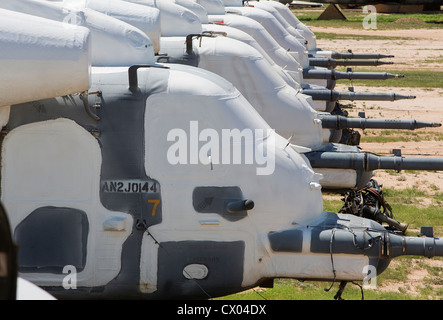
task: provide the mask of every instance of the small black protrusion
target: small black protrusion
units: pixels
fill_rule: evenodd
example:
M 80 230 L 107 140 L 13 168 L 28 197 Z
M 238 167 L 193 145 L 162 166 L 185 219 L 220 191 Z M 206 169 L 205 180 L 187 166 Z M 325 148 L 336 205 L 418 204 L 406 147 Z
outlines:
M 241 200 L 237 201 L 233 201 L 228 203 L 227 206 L 227 210 L 228 212 L 233 213 L 245 211 L 253 209 L 254 205 L 254 202 L 251 200 Z
M 434 237 L 433 228 L 432 226 L 422 226 L 420 230 L 420 234 L 426 236 L 424 237 L 428 237 L 433 238 Z

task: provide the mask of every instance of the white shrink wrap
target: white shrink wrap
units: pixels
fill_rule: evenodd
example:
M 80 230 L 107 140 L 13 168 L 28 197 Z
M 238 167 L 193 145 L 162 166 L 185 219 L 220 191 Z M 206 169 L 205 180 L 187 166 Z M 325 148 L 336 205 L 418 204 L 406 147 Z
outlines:
M 167 0 L 169 1 L 176 4 L 186 8 L 190 10 L 197 15 L 202 24 L 204 24 L 208 23 L 208 14 L 205 8 L 195 0 Z
M 0 9 L 0 106 L 5 106 L 81 92 L 90 89 L 90 33 L 88 29 L 83 27 L 65 24 L 38 17 L 7 10 Z
M 129 3 L 125 1 L 113 0 L 64 0 L 63 3 L 65 7 L 80 10 L 86 8 L 102 13 L 127 23 L 137 28 L 145 33 L 149 38 L 153 44 L 155 53 L 159 52 L 159 46 L 161 30 L 160 29 L 160 10 L 153 7 L 142 6 L 135 3 Z
M 144 5 L 150 7 L 158 8 L 160 10 L 161 32 L 162 37 L 182 36 L 186 36 L 190 34 L 198 34 L 202 32 L 201 23 L 202 23 L 197 15 L 190 10 L 169 0 L 126 0 L 124 1 Z
M 0 8 L 28 14 L 64 23 L 66 25 L 74 25 L 86 27 L 91 31 L 91 65 L 96 66 L 127 66 L 137 64 L 145 64 L 154 63 L 154 52 L 153 45 L 148 36 L 139 29 L 129 24 L 117 19 L 91 9 L 86 8 L 78 10 L 74 8 L 64 7 L 62 2 L 52 2 L 40 0 L 2 0 L 0 3 Z

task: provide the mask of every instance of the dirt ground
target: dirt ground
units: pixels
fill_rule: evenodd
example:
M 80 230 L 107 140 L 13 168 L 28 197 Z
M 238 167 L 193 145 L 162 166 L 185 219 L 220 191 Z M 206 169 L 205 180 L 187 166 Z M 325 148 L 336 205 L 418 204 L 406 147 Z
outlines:
M 394 55 L 394 58 L 384 59 L 395 63 L 391 65 L 382 65 L 377 67 L 377 71 L 383 71 L 388 69 L 392 74 L 397 70 L 434 70 L 443 71 L 443 30 L 370 30 L 340 29 L 313 27 L 313 32 L 324 32 L 340 34 L 352 34 L 386 36 L 399 39 L 389 40 L 317 40 L 317 47 L 330 49 L 341 52 L 345 52 L 351 48 L 353 52 L 375 52 Z M 408 88 L 390 87 L 389 82 L 397 79 L 386 80 L 386 87 L 362 87 L 354 86 L 354 92 L 393 92 L 408 95 L 416 95 L 415 99 L 410 100 L 386 101 L 359 101 L 353 103 L 357 106 L 347 112 L 352 116 L 357 116 L 359 112 L 365 111 L 366 117 L 379 118 L 414 119 L 429 122 L 436 122 L 443 123 L 443 88 Z M 386 187 L 405 188 L 417 187 L 421 189 L 427 189 L 431 186 L 434 191 L 443 192 L 443 172 L 427 171 L 412 173 L 401 173 L 394 175 L 385 171 L 375 171 L 375 178 Z M 391 155 L 391 149 L 401 149 L 404 156 L 437 157 L 443 157 L 443 141 L 424 141 L 412 142 L 379 143 L 361 143 L 362 150 Z M 420 129 L 422 131 L 443 133 L 443 127 Z M 336 89 L 340 91 L 347 91 L 348 83 L 337 85 Z M 358 67 L 353 67 L 353 71 L 358 71 Z M 413 40 L 404 38 L 414 38 Z

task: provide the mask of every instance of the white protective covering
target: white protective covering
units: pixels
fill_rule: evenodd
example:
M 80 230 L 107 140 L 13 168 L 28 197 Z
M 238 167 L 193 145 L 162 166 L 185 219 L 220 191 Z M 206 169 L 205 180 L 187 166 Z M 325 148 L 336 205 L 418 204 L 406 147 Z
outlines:
M 208 23 L 208 16 L 205 8 L 196 1 L 184 0 L 167 0 L 178 5 L 179 5 L 188 9 L 197 15 L 202 24 L 204 24 Z
M 143 5 L 151 7 L 157 7 L 161 9 L 161 37 L 185 36 L 192 34 L 200 34 L 203 30 L 208 31 L 221 28 L 212 27 L 212 22 L 216 22 L 220 21 L 225 25 L 231 25 L 236 29 L 246 32 L 259 41 L 254 41 L 256 47 L 265 57 L 273 60 L 272 64 L 276 67 L 279 66 L 281 70 L 279 72 L 288 82 L 292 86 L 298 88 L 303 79 L 300 64 L 296 61 L 294 57 L 280 46 L 260 23 L 252 19 L 243 16 L 233 15 L 225 15 L 225 11 L 223 3 L 219 0 L 159 0 L 155 1 L 147 0 L 124 0 L 124 1 Z M 192 20 L 183 19 L 183 14 L 187 17 L 195 16 Z M 211 20 L 210 26 L 205 24 Z M 160 48 L 160 52 L 166 52 Z M 101 0 L 89 0 L 92 1 L 103 1 Z M 230 34 L 234 32 L 232 28 Z
M 223 23 L 214 22 L 209 23 L 209 14 L 207 10 L 211 11 L 211 15 L 218 14 L 225 16 L 223 3 L 219 0 L 205 0 L 203 3 L 204 7 L 196 3 L 200 0 L 168 0 L 170 1 L 174 1 L 180 5 L 187 8 L 197 14 L 202 22 L 202 32 L 214 32 L 243 42 L 253 47 L 260 52 L 263 56 L 285 80 L 291 87 L 300 88 L 299 82 L 300 84 L 302 81 L 302 76 L 301 72 L 291 71 L 287 69 L 288 64 L 285 64 L 284 68 L 277 64 L 271 57 L 274 53 L 269 53 L 249 34 L 238 28 L 230 27 Z M 258 24 L 254 26 L 265 30 L 256 21 L 245 17 L 240 17 L 247 25 Z M 285 52 L 286 56 L 297 65 L 298 65 L 293 58 Z M 278 44 L 275 42 L 277 50 L 281 49 Z
M 88 29 L 82 27 L 64 24 L 42 18 L 7 10 L 0 9 L 0 106 L 4 106 L 80 92 L 88 90 L 90 85 L 89 71 L 90 67 L 90 33 Z M 3 112 L 2 113 L 2 125 L 4 125 Z
M 63 7 L 62 2 L 51 2 L 39 0 L 4 0 L 0 2 L 0 8 L 11 10 L 65 23 L 67 25 L 72 24 L 87 27 L 91 33 L 91 65 L 96 66 L 126 66 L 136 64 L 145 64 L 154 62 L 154 54 L 153 45 L 149 37 L 140 30 L 124 22 L 106 15 L 90 9 L 76 10 Z
M 244 269 L 249 271 L 244 274 L 243 285 L 253 283 L 262 276 L 263 268 L 274 258 L 263 248 L 267 245 L 266 236 L 268 232 L 290 226 L 292 222 L 301 223 L 321 218 L 322 210 L 321 191 L 315 188 L 318 184 L 313 171 L 305 163 L 302 156 L 296 153 L 291 147 L 285 148 L 286 139 L 272 133 L 267 139 L 254 141 L 254 145 L 266 144 L 267 151 L 275 156 L 275 171 L 269 175 L 256 175 L 256 165 L 227 165 L 220 163 L 213 163 L 213 171 L 208 164 L 180 165 L 170 165 L 163 157 L 168 151 L 168 144 L 161 143 L 171 130 L 180 128 L 190 135 L 189 120 L 196 120 L 199 125 L 198 131 L 211 130 L 218 132 L 231 129 L 245 130 L 266 130 L 270 128 L 231 84 L 214 74 L 201 69 L 193 68 L 191 74 L 189 66 L 175 65 L 171 67 L 167 94 L 155 94 L 148 97 L 145 126 L 146 148 L 145 152 L 147 174 L 156 176 L 162 185 L 162 200 L 165 204 L 162 223 L 150 227 L 150 232 L 157 235 L 157 241 L 205 240 L 226 241 L 241 240 L 245 242 Z M 225 186 L 237 184 L 244 194 L 255 202 L 254 215 L 250 215 L 247 219 L 231 222 L 209 215 L 201 214 L 196 220 L 191 198 L 195 186 Z M 158 245 L 145 233 L 142 247 L 141 276 L 142 288 L 150 291 L 156 289 Z M 140 87 L 142 86 L 152 70 L 146 69 L 139 72 Z M 257 265 L 257 256 L 263 257 L 263 262 Z M 209 216 L 213 225 L 204 225 Z M 165 120 L 164 114 L 175 114 Z
M 290 86 L 294 88 L 299 89 L 300 87 L 299 83 L 302 81 L 301 74 L 293 72 L 289 72 L 285 69 L 276 64 L 275 62 L 269 55 L 258 43 L 254 38 L 247 33 L 243 31 L 236 28 L 230 27 L 223 24 L 202 24 L 202 28 L 204 32 L 210 32 L 222 34 L 229 38 L 231 38 L 245 43 L 249 45 L 258 51 L 274 69 L 288 84 Z
M 56 300 L 52 295 L 30 282 L 18 276 L 17 281 L 17 286 L 16 299 L 19 300 Z
M 260 23 L 284 49 L 289 51 L 294 55 L 296 59 L 301 65 L 304 68 L 309 66 L 308 53 L 306 44 L 299 42 L 295 37 L 285 30 L 275 17 L 270 13 L 264 10 L 252 7 L 237 7 L 225 6 L 226 13 L 239 14 L 253 19 Z
M 226 9 L 227 14 L 221 15 L 208 15 L 209 21 L 233 27 L 241 30 L 253 36 L 258 43 L 269 55 L 275 62 L 279 66 L 299 84 L 299 86 L 306 85 L 315 85 L 321 87 L 326 87 L 327 80 L 308 79 L 304 80 L 302 72 L 309 64 L 308 57 L 308 53 L 305 49 L 302 55 L 304 60 L 299 64 L 299 53 L 286 51 L 274 38 L 277 33 L 277 38 L 281 38 L 282 33 L 286 33 L 285 39 L 289 39 L 296 40 L 293 36 L 286 32 L 280 22 L 271 13 L 259 8 L 245 7 L 240 7 L 237 1 L 229 1 L 233 6 Z M 328 104 L 322 101 L 311 101 L 310 104 L 316 111 L 323 111 L 327 110 Z M 223 5 L 220 0 L 206 0 L 213 1 L 215 5 Z M 272 33 L 268 29 L 272 31 Z
M 221 15 L 209 15 L 208 17 L 209 21 L 226 25 L 243 31 L 251 35 L 268 54 L 276 64 L 283 68 L 300 84 L 303 82 L 302 69 L 298 61 L 287 50 L 283 49 L 267 30 L 258 22 L 250 18 L 234 14 L 225 14 Z
M 222 0 L 222 1 L 224 5 L 224 6 L 229 7 L 239 7 L 243 6 L 243 0 Z
M 86 8 L 88 8 L 105 14 L 127 23 L 143 31 L 149 38 L 153 44 L 155 53 L 159 53 L 160 32 L 161 34 L 160 25 L 160 10 L 152 7 L 142 7 L 136 4 L 121 1 L 111 0 L 63 0 L 64 7 L 73 8 L 79 10 Z
M 213 14 L 219 14 L 224 15 L 224 4 L 219 0 L 206 0 L 202 1 L 196 0 L 165 0 L 188 9 L 197 15 L 202 24 L 202 31 L 224 32 L 229 37 L 246 43 L 252 46 L 260 52 L 276 70 L 288 83 L 291 86 L 295 88 L 299 88 L 302 81 L 302 74 L 298 64 L 293 57 L 281 48 L 274 39 L 272 45 L 276 49 L 269 53 L 261 47 L 257 41 L 250 35 L 237 28 L 229 27 L 223 23 L 221 24 L 215 23 L 208 23 L 208 10 Z M 239 18 L 247 25 L 253 24 L 253 29 L 254 27 L 267 33 L 267 32 L 259 23 L 254 20 L 241 16 L 236 18 Z M 278 65 L 274 61 L 269 54 L 279 56 L 281 55 L 289 60 L 283 62 Z M 181 30 L 178 29 L 174 32 L 178 35 L 182 34 Z M 293 68 L 297 69 L 297 71 L 291 71 L 291 65 L 296 65 Z M 150 5 L 154 5 L 149 2 L 147 3 Z M 171 16 L 171 22 L 174 17 Z M 279 66 L 283 64 L 284 68 Z M 198 4 L 200 1 L 203 5 Z M 172 32 L 169 36 L 173 36 Z M 177 24 L 177 22 L 172 23 Z
M 271 127 L 284 137 L 290 140 L 293 144 L 315 149 L 319 147 L 323 142 L 321 122 L 317 117 L 317 112 L 309 106 L 310 97 L 304 95 L 288 85 L 274 70 L 258 51 L 243 42 L 223 37 L 206 38 L 195 39 L 193 43 L 194 50 L 199 56 L 199 67 L 217 74 L 223 77 L 232 83 L 254 107 Z M 169 47 L 173 50 L 172 46 L 183 45 L 183 38 L 162 38 L 162 47 L 168 52 Z
M 315 111 L 310 106 L 312 99 L 308 96 L 302 94 L 294 88 L 301 88 L 282 70 L 278 71 L 256 50 L 246 41 L 242 43 L 231 38 L 216 37 L 220 39 L 212 39 L 206 37 L 194 41 L 194 50 L 199 56 L 199 67 L 218 74 L 234 84 L 271 126 L 276 129 L 278 133 L 287 138 L 291 138 L 292 143 L 316 149 L 321 146 L 324 139 L 320 121 Z M 181 57 L 185 51 L 185 37 L 180 35 L 180 30 L 175 30 L 176 36 L 161 36 L 160 54 L 166 54 L 175 57 Z M 211 30 L 224 27 L 244 34 L 245 33 L 225 26 L 207 25 L 201 28 Z M 169 24 L 173 24 L 181 18 L 177 16 L 170 16 Z M 167 3 L 171 0 L 164 0 L 163 2 Z M 245 36 L 236 34 L 240 38 Z M 182 4 L 187 0 L 181 0 Z M 240 17 L 247 20 L 251 19 Z M 255 24 L 259 24 L 253 20 Z M 325 135 L 329 136 L 329 132 Z
M 221 15 L 225 14 L 224 6 L 222 1 L 220 0 L 196 0 L 196 2 L 204 7 L 207 12 L 208 15 Z
M 277 1 L 269 0 L 264 3 L 266 3 L 273 6 L 290 25 L 294 27 L 300 32 L 301 32 L 304 37 L 308 42 L 308 51 L 314 50 L 317 46 L 316 41 L 316 37 L 310 28 L 301 22 L 290 10 L 287 6 Z
M 188 9 L 173 2 L 168 0 L 164 1 L 142 0 L 124 0 L 124 1 L 146 6 L 160 9 L 161 33 L 161 37 L 176 36 L 186 36 L 190 34 L 199 34 L 202 30 L 200 20 L 196 14 Z
M 317 167 L 314 172 L 321 174 L 323 177 L 321 181 L 322 188 L 329 189 L 331 188 L 334 189 L 344 188 L 342 189 L 351 188 L 355 188 L 358 182 L 358 178 L 357 171 L 352 169 L 332 169 L 326 168 L 322 169 Z
M 272 14 L 283 27 L 286 31 L 292 35 L 303 44 L 307 44 L 307 40 L 306 40 L 301 32 L 287 22 L 287 20 L 283 18 L 283 17 L 276 8 L 267 1 L 252 1 L 248 2 L 248 7 L 252 7 L 264 10 Z

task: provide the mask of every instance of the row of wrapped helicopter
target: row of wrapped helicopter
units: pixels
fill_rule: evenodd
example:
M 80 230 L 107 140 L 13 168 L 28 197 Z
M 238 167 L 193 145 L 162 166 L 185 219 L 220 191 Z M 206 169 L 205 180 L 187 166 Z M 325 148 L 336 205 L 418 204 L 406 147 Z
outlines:
M 18 248 L 19 275 L 59 298 L 211 298 L 271 283 L 273 279 L 285 277 L 305 280 L 362 281 L 367 275 L 368 265 L 381 274 L 393 258 L 402 255 L 443 256 L 443 241 L 437 238 L 404 236 L 405 227 L 375 204 L 362 206 L 356 212 L 334 213 L 323 211 L 322 190 L 358 191 L 370 184 L 375 191 L 378 184 L 370 178 L 375 169 L 443 170 L 443 159 L 377 156 L 360 150 L 356 128 L 392 128 L 413 129 L 441 125 L 411 120 L 348 118 L 339 106 L 342 100 L 394 100 L 415 98 L 394 93 L 339 92 L 334 89 L 337 79 L 387 79 L 401 76 L 387 73 L 340 72 L 333 69 L 339 65 L 380 65 L 387 56 L 376 54 L 340 53 L 316 47 L 316 36 L 281 3 L 273 1 L 204 0 L 6 0 L 0 2 L 1 127 L 1 196 Z

